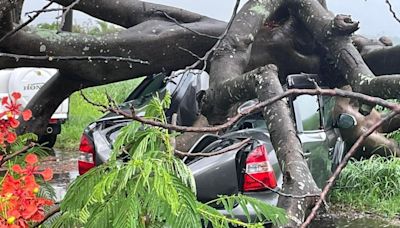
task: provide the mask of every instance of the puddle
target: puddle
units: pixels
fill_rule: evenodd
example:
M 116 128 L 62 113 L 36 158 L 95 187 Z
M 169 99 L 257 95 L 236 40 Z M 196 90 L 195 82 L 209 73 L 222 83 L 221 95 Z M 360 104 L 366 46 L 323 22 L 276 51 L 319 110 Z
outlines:
M 342 214 L 338 215 L 334 214 L 323 215 L 314 220 L 310 227 L 311 228 L 352 228 L 371 228 L 380 227 L 385 228 L 383 227 L 389 228 L 400 227 L 400 219 L 395 219 L 391 220 L 385 219 L 372 215 L 353 213 L 349 214 Z
M 71 182 L 72 184 L 72 181 L 76 179 L 76 178 L 79 174 L 78 171 L 71 171 L 67 173 L 58 174 L 54 175 L 54 179 L 50 182 L 50 185 L 53 187 L 56 194 L 56 199 L 54 199 L 58 202 L 62 200 L 66 193 L 68 187 Z
M 61 201 L 65 195 L 69 184 L 79 175 L 78 170 L 77 162 L 79 154 L 78 152 L 63 152 L 58 150 L 54 150 L 55 156 L 50 156 L 43 159 L 40 165 L 41 168 L 52 168 L 54 174 L 53 178 L 50 182 L 50 185 L 53 186 L 54 190 L 56 194 L 56 201 Z

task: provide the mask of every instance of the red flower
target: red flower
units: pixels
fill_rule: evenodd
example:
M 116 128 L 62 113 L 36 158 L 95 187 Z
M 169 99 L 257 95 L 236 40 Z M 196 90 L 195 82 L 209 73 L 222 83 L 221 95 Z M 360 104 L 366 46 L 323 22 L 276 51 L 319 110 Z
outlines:
M 22 116 L 24 121 L 28 121 L 30 118 L 31 120 L 32 114 L 31 110 L 27 109 L 29 110 L 25 110 L 22 112 Z
M 18 104 L 17 101 L 21 98 L 21 94 L 17 92 L 14 92 L 10 95 L 14 98 L 12 100 L 10 97 L 10 101 L 8 101 L 8 97 L 3 97 L 2 101 L 2 105 L 5 107 L 6 111 L 1 114 L 0 113 L 0 118 L 3 116 L 8 115 L 6 116 L 10 115 L 14 116 L 19 114 L 20 112 L 21 104 Z
M 17 137 L 15 133 L 13 132 L 9 132 L 7 135 L 6 141 L 9 143 L 13 143 L 15 142 Z
M 12 170 L 18 174 L 23 175 L 32 176 L 30 175 L 38 174 L 42 175 L 43 179 L 46 181 L 52 180 L 53 174 L 52 170 L 48 168 L 41 172 L 38 171 L 38 167 L 33 165 L 38 162 L 38 159 L 36 155 L 32 154 L 28 154 L 25 159 L 25 161 L 27 164 L 25 168 L 26 169 L 22 169 L 20 165 L 14 165 L 12 168 Z
M 36 197 L 39 190 L 39 185 L 36 183 L 34 174 L 41 174 L 45 180 L 51 179 L 52 171 L 48 169 L 42 172 L 38 172 L 38 167 L 34 165 L 38 162 L 37 156 L 33 154 L 28 154 L 25 159 L 25 168 L 23 168 L 19 165 L 13 165 L 12 170 L 18 174 L 16 178 L 9 173 L 6 174 L 3 180 L 0 192 L 0 198 L 2 199 L 0 202 L 0 214 L 0 228 L 5 227 L 28 227 L 28 222 L 38 222 L 44 219 L 44 206 L 49 206 L 53 205 L 53 201 L 44 198 Z
M 18 92 L 13 92 L 10 97 L 3 97 L 1 100 L 1 104 L 6 110 L 0 113 L 0 148 L 5 146 L 5 142 L 10 144 L 16 142 L 16 134 L 12 131 L 18 127 L 19 127 L 20 123 L 17 119 L 17 115 L 22 115 L 22 119 L 27 122 L 32 116 L 32 112 L 29 110 L 20 111 L 22 105 L 17 102 L 21 98 L 21 94 Z M 6 117 L 6 119 L 3 118 Z
M 32 117 L 32 113 L 30 110 L 26 110 L 22 112 L 20 111 L 21 107 L 21 104 L 18 103 L 18 101 L 21 97 L 21 94 L 18 92 L 13 92 L 11 95 L 13 99 L 11 99 L 11 97 L 9 102 L 9 97 L 3 97 L 2 100 L 2 104 L 6 110 L 5 112 L 0 113 L 0 118 L 6 116 L 9 118 L 15 118 L 17 115 L 22 114 L 23 118 L 26 122 L 28 120 Z
M 38 162 L 38 159 L 36 155 L 32 154 L 28 154 L 27 156 L 26 154 L 25 161 L 26 163 L 30 165 L 33 165 Z

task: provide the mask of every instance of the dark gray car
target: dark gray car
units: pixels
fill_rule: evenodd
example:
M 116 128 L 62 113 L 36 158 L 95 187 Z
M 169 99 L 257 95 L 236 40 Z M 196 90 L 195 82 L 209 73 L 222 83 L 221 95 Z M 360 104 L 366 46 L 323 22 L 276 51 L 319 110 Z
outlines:
M 282 183 L 282 174 L 271 142 L 266 123 L 260 112 L 244 117 L 228 130 L 219 135 L 205 134 L 193 145 L 189 152 L 211 152 L 236 145 L 240 145 L 241 141 L 246 140 L 246 143 L 226 153 L 209 157 L 184 157 L 183 160 L 192 171 L 196 182 L 198 200 L 205 202 L 215 199 L 219 195 L 230 195 L 239 193 L 256 198 L 273 205 L 277 204 L 278 195 L 272 192 L 271 189 L 279 190 Z M 329 97 L 303 95 L 289 98 L 289 103 L 296 125 L 297 133 L 302 143 L 304 154 L 307 160 L 312 174 L 318 186 L 322 187 L 330 174 L 332 166 L 332 157 L 336 158 L 334 164 L 339 162 L 344 150 L 343 143 L 334 127 L 332 116 L 335 99 Z M 208 88 L 208 76 L 205 72 L 195 71 L 177 73 L 177 76 L 171 81 L 165 82 L 165 75 L 150 76 L 131 94 L 121 108 L 127 108 L 132 104 L 138 108 L 138 114 L 143 109 L 148 101 L 156 92 L 162 95 L 168 90 L 172 96 L 172 103 L 170 109 L 165 112 L 169 118 L 173 113 L 178 113 L 178 124 L 185 125 L 191 125 L 199 112 L 195 96 Z M 80 149 L 82 153 L 79 169 L 81 174 L 93 167 L 105 162 L 109 159 L 113 143 L 120 129 L 131 121 L 114 114 L 107 114 L 105 117 L 89 125 L 86 129 L 82 137 Z M 308 78 L 318 81 L 318 77 L 314 75 L 289 75 L 287 84 L 288 88 L 308 88 L 315 85 L 306 79 Z M 236 217 L 245 221 L 247 220 L 241 207 L 237 206 L 233 211 Z M 245 103 L 238 108 L 242 110 L 258 102 L 253 100 Z M 256 220 L 255 212 L 249 207 L 249 211 Z M 215 205 L 222 213 L 228 215 L 227 212 Z

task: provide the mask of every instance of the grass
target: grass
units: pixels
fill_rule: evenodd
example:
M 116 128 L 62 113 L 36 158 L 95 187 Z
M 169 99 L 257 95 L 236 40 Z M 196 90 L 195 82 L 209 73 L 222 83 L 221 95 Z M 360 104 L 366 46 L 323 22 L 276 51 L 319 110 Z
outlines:
M 341 174 L 331 195 L 332 202 L 341 204 L 345 204 L 357 210 L 373 212 L 386 217 L 392 218 L 400 214 L 400 158 L 386 158 L 375 156 L 370 159 L 359 161 L 353 161 L 348 164 Z
M 70 101 L 69 118 L 66 123 L 62 125 L 62 129 L 61 133 L 58 137 L 55 147 L 62 150 L 66 150 L 70 151 L 74 150 L 78 150 L 81 135 L 86 126 L 103 115 L 97 108 L 89 104 L 81 97 L 80 92 L 76 92 L 70 96 Z M 85 89 L 83 91 L 85 95 L 95 102 L 106 104 L 107 100 L 105 95 L 105 91 L 119 103 L 125 100 L 125 99 L 133 90 L 140 83 L 141 79 L 134 79 L 126 81 Z

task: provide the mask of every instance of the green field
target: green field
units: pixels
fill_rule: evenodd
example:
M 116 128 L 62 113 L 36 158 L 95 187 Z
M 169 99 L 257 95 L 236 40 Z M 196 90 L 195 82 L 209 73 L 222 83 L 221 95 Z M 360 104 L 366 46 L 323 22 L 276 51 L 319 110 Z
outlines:
M 90 123 L 103 115 L 97 108 L 89 104 L 84 100 L 79 92 L 75 92 L 70 98 L 70 103 L 69 118 L 66 123 L 62 125 L 62 131 L 57 140 L 55 147 L 62 150 L 78 150 L 81 135 L 85 127 Z M 119 103 L 123 101 L 136 86 L 140 83 L 141 79 L 134 79 L 126 81 L 110 84 L 103 86 L 94 87 L 83 90 L 84 94 L 93 101 L 105 104 L 107 103 L 106 92 Z

